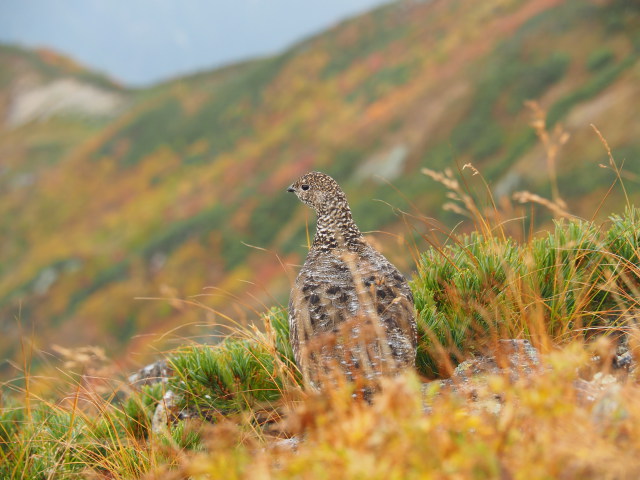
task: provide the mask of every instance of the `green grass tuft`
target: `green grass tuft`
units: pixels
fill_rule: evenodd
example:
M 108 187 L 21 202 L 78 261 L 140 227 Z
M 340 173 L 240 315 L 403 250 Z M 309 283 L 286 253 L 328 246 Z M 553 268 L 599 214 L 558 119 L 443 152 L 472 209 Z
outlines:
M 624 216 L 612 216 L 609 230 L 603 231 L 592 223 L 583 221 L 557 222 L 553 231 L 542 237 L 520 245 L 509 239 L 500 239 L 476 233 L 459 238 L 456 243 L 439 250 L 432 248 L 422 254 L 417 274 L 412 284 L 421 332 L 418 365 L 422 373 L 431 376 L 441 373 L 441 368 L 434 359 L 434 348 L 440 345 L 453 352 L 466 350 L 491 334 L 506 337 L 529 336 L 535 341 L 537 336 L 547 335 L 554 339 L 567 339 L 574 335 L 590 334 L 612 328 L 636 302 L 632 296 L 623 294 L 637 285 L 638 257 L 640 250 L 640 219 L 637 208 L 629 208 Z M 538 322 L 529 321 L 533 317 L 540 317 Z M 636 275 L 626 275 L 633 269 Z M 536 332 L 532 325 L 541 326 Z

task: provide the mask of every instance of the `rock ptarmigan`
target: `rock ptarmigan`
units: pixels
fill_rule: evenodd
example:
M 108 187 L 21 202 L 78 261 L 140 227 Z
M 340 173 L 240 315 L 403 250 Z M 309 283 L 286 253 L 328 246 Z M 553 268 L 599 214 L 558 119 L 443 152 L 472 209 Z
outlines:
M 287 189 L 317 213 L 317 228 L 312 246 L 292 288 L 289 305 L 290 338 L 296 362 L 308 384 L 319 387 L 329 378 L 335 379 L 337 374 L 359 384 L 370 384 L 383 375 L 392 374 L 415 365 L 417 333 L 412 293 L 405 278 L 385 257 L 366 242 L 354 221 L 345 194 L 334 179 L 324 173 L 310 172 L 300 178 Z M 371 386 L 362 388 L 371 392 Z

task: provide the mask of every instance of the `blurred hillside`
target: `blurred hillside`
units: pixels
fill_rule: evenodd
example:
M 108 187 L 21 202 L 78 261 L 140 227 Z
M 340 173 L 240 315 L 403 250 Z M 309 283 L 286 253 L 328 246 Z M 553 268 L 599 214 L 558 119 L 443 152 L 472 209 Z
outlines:
M 252 310 L 287 300 L 290 278 L 306 253 L 305 220 L 312 224 L 313 215 L 284 191 L 303 172 L 316 168 L 335 176 L 347 191 L 360 229 L 390 231 L 402 236 L 374 235 L 387 255 L 409 273 L 414 266 L 401 238 L 412 234 L 392 207 L 435 217 L 452 227 L 461 217 L 441 209 L 446 191 L 419 171 L 424 167 L 439 170 L 472 162 L 490 182 L 496 197 L 510 198 L 515 190 L 529 190 L 548 198 L 552 196 L 545 152 L 531 127 L 525 100 L 534 99 L 548 112 L 547 127 L 561 123 L 570 136 L 558 156 L 557 173 L 560 192 L 572 213 L 589 218 L 622 211 L 623 191 L 615 188 L 598 211 L 615 176 L 598 165 L 608 163 L 606 151 L 589 124 L 595 124 L 607 139 L 616 159 L 625 165 L 629 192 L 637 201 L 640 170 L 640 118 L 636 113 L 640 89 L 640 5 L 624 0 L 494 0 L 480 1 L 397 2 L 346 22 L 279 55 L 187 77 L 145 90 L 130 91 L 51 52 L 33 52 L 5 46 L 0 49 L 0 189 L 4 196 L 0 208 L 0 351 L 4 359 L 16 357 L 21 334 L 34 338 L 36 348 L 49 351 L 51 345 L 105 344 L 110 354 L 166 348 L 166 340 L 222 331 L 210 325 L 225 322 L 226 313 L 238 321 L 255 318 Z M 176 299 L 191 299 L 208 307 L 191 306 Z M 546 211 L 537 209 L 541 224 Z

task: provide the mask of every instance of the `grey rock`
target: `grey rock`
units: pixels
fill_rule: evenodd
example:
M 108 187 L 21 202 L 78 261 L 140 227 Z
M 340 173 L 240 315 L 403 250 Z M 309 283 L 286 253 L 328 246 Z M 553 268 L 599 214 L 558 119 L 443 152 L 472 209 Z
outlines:
M 152 385 L 158 383 L 166 383 L 168 379 L 172 376 L 172 371 L 167 361 L 163 359 L 150 364 L 144 367 L 137 372 L 129 376 L 128 380 L 131 385 L 138 388 L 145 385 Z
M 502 406 L 503 398 L 498 394 L 487 396 L 484 392 L 488 391 L 486 378 L 490 375 L 506 375 L 511 382 L 533 374 L 541 368 L 539 353 L 528 340 L 520 339 L 506 339 L 499 341 L 497 348 L 493 355 L 479 356 L 466 360 L 458 365 L 449 379 L 438 381 L 440 391 L 446 391 L 465 398 L 483 410 L 496 414 L 500 412 Z M 429 412 L 431 408 L 427 401 L 425 405 L 425 411 Z M 428 393 L 429 387 L 428 383 L 423 389 L 424 394 Z
M 540 366 L 539 354 L 527 339 L 505 339 L 499 341 L 498 348 L 494 356 L 479 356 L 465 361 L 457 366 L 450 380 L 453 382 L 466 382 L 472 377 L 482 374 L 502 374 L 507 373 L 512 380 L 514 381 L 522 375 L 526 375 L 530 374 Z
M 183 409 L 178 406 L 178 399 L 175 393 L 171 390 L 167 390 L 163 398 L 158 404 L 153 416 L 151 429 L 154 434 L 160 434 L 166 432 L 171 425 L 173 425 L 179 421 L 195 418 L 200 418 L 195 410 Z

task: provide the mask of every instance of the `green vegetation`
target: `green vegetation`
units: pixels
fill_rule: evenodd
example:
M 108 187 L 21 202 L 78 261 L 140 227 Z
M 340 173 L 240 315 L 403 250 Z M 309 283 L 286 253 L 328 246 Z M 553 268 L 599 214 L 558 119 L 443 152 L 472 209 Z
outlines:
M 117 410 L 107 409 L 99 417 L 91 418 L 77 410 L 71 410 L 40 401 L 30 412 L 14 405 L 3 405 L 0 422 L 1 436 L 10 440 L 1 446 L 0 474 L 5 478 L 45 479 L 52 476 L 65 479 L 78 477 L 87 473 L 87 467 L 92 464 L 94 473 L 110 472 L 121 478 L 137 478 L 151 467 L 147 458 L 132 443 L 120 444 L 119 439 L 126 437 L 127 433 L 124 427 L 123 416 Z
M 181 122 L 177 121 L 181 115 L 181 107 L 177 100 L 170 99 L 156 107 L 150 108 L 142 113 L 130 124 L 121 130 L 108 142 L 104 144 L 95 160 L 98 161 L 108 155 L 118 156 L 118 151 L 124 148 L 125 152 L 118 162 L 124 167 L 133 166 L 145 156 L 151 154 L 158 146 L 163 147 L 168 140 L 177 137 L 181 128 Z
M 200 212 L 195 215 L 180 221 L 174 222 L 167 227 L 163 225 L 159 232 L 155 235 L 150 236 L 151 240 L 141 249 L 141 254 L 148 260 L 156 253 L 169 254 L 175 249 L 191 237 L 202 235 L 216 229 L 220 229 L 225 222 L 225 211 L 219 206 L 214 207 Z
M 345 28 L 357 28 L 359 31 L 355 42 L 335 42 L 332 49 L 335 53 L 322 72 L 322 78 L 326 79 L 338 75 L 359 61 L 386 48 L 395 41 L 404 38 L 407 33 L 405 28 L 393 21 L 393 15 L 386 15 L 391 8 L 384 6 L 367 15 L 359 22 L 346 22 Z
M 369 77 L 355 90 L 346 97 L 347 102 L 355 102 L 362 98 L 365 105 L 372 103 L 382 97 L 389 92 L 409 82 L 415 69 L 408 65 L 396 65 L 379 70 Z
M 283 391 L 283 381 L 278 372 L 278 362 L 281 370 L 286 367 L 284 353 L 271 351 L 263 344 L 231 338 L 224 341 L 214 349 L 207 347 L 193 347 L 179 353 L 172 358 L 171 365 L 176 373 L 169 385 L 172 390 L 180 395 L 180 407 L 195 409 L 202 417 L 211 418 L 245 410 L 254 406 L 277 400 Z M 272 316 L 286 319 L 286 315 L 281 311 L 275 311 Z M 286 338 L 281 337 L 279 343 L 284 345 Z
M 100 270 L 92 280 L 88 286 L 75 292 L 71 297 L 68 304 L 68 311 L 65 313 L 73 312 L 83 300 L 103 287 L 125 277 L 130 266 L 129 261 L 124 261 L 122 262 L 114 263 Z M 56 318 L 54 321 L 55 323 L 62 318 Z
M 586 65 L 587 69 L 593 72 L 597 71 L 611 63 L 615 58 L 615 54 L 609 49 L 605 47 L 601 47 L 591 53 L 587 59 Z
M 549 57 L 538 63 L 529 64 L 525 67 L 518 68 L 519 74 L 521 81 L 514 86 L 509 102 L 509 108 L 510 112 L 514 113 L 520 110 L 523 106 L 525 101 L 539 98 L 551 86 L 563 78 L 570 63 L 570 56 L 565 52 L 553 52 Z
M 557 102 L 549 109 L 547 121 L 549 126 L 555 125 L 560 119 L 566 115 L 569 110 L 577 104 L 593 97 L 611 84 L 620 74 L 638 62 L 638 55 L 631 55 L 616 64 L 611 64 L 607 67 L 602 69 L 582 86 Z
M 171 97 L 171 91 L 161 94 L 159 99 L 155 98 L 149 99 L 149 106 L 141 107 L 142 112 L 104 144 L 95 159 L 99 159 L 106 155 L 118 157 L 119 164 L 126 168 L 138 164 L 144 157 L 167 147 L 176 152 L 183 154 L 187 148 L 199 139 L 207 138 L 211 146 L 206 153 L 208 158 L 230 150 L 239 139 L 254 133 L 248 118 L 253 109 L 261 104 L 263 91 L 289 58 L 287 53 L 275 58 L 253 64 L 242 70 L 240 75 L 230 75 L 216 84 L 216 90 L 207 94 L 207 101 L 198 106 L 197 111 L 192 114 L 184 110 L 179 98 Z M 204 159 L 198 161 L 190 160 L 192 164 L 202 163 Z M 174 90 L 180 91 L 179 84 Z M 124 153 L 118 154 L 124 148 Z
M 258 246 L 264 246 L 269 244 L 273 237 L 272 225 L 284 225 L 294 212 L 297 205 L 293 202 L 283 201 L 282 195 L 276 195 L 261 203 L 253 211 L 251 217 L 251 243 Z M 285 253 L 291 251 L 291 249 L 284 249 Z
M 553 52 L 550 56 L 539 61 L 526 60 L 516 44 L 510 43 L 504 45 L 496 52 L 494 62 L 479 81 L 475 96 L 465 119 L 452 132 L 453 145 L 461 152 L 469 151 L 474 158 L 481 160 L 498 152 L 505 143 L 504 128 L 496 121 L 494 112 L 504 92 L 511 92 L 507 100 L 508 111 L 512 114 L 518 112 L 523 106 L 525 101 L 538 98 L 552 85 L 560 80 L 564 75 L 570 62 L 568 54 L 561 52 Z M 518 156 L 523 153 L 522 149 L 518 149 Z
M 509 239 L 489 238 L 477 233 L 456 239 L 456 243 L 440 249 L 431 249 L 422 254 L 418 274 L 413 283 L 414 294 L 423 333 L 419 363 L 421 371 L 428 376 L 437 375 L 439 366 L 429 352 L 443 344 L 448 351 L 468 351 L 470 345 L 477 346 L 481 338 L 528 336 L 537 344 L 539 336 L 568 339 L 583 331 L 591 335 L 618 327 L 624 316 L 638 301 L 624 292 L 631 281 L 631 289 L 639 286 L 634 279 L 640 269 L 638 258 L 640 246 L 640 211 L 631 208 L 624 217 L 611 217 L 612 227 L 603 233 L 592 222 L 556 222 L 554 231 L 521 246 Z M 538 327 L 538 331 L 530 331 L 532 325 Z M 540 324 L 533 321 L 539 315 Z M 541 323 L 546 327 L 540 332 Z

